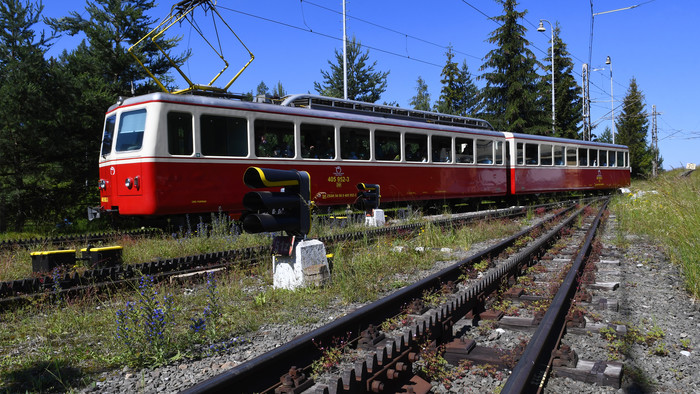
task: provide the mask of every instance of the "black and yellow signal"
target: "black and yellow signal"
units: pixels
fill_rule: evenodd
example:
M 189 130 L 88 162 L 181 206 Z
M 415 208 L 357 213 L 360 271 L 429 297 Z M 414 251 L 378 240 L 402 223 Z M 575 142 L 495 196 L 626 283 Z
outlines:
M 310 195 L 310 178 L 308 172 L 303 171 L 271 169 L 253 167 L 249 167 L 244 174 L 244 183 L 251 188 L 284 188 L 281 192 L 264 191 L 255 191 L 246 193 L 243 198 L 243 204 L 246 210 L 241 217 L 243 229 L 250 233 L 285 231 L 290 235 L 301 236 L 303 237 L 309 233 L 311 221 L 309 205 Z
M 378 184 L 374 184 L 358 183 L 356 187 L 358 190 L 356 204 L 358 208 L 368 212 L 379 207 L 380 197 L 380 187 Z

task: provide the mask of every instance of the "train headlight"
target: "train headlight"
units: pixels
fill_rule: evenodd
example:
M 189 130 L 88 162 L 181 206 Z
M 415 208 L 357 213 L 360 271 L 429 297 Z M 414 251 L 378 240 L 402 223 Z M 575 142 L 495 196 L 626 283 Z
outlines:
M 98 183 L 98 186 L 100 190 L 106 190 L 106 186 L 107 182 L 103 179 L 100 179 Z
M 138 191 L 140 188 L 140 176 L 135 176 L 134 179 L 134 185 Z
M 133 185 L 133 180 L 131 178 L 127 178 L 125 181 L 125 187 L 128 189 L 132 189 Z

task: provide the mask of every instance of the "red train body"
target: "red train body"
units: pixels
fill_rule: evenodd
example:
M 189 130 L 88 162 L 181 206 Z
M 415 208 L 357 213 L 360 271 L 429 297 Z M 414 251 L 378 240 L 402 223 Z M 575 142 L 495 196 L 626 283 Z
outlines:
M 352 204 L 356 197 L 358 183 L 380 184 L 382 202 L 416 201 L 556 192 L 574 190 L 613 189 L 629 185 L 630 178 L 628 149 L 624 146 L 491 131 L 486 121 L 313 96 L 292 96 L 281 104 L 253 103 L 221 98 L 155 93 L 128 99 L 110 108 L 106 117 L 100 161 L 100 179 L 101 209 L 123 215 L 154 216 L 223 211 L 236 215 L 242 211 L 242 197 L 249 190 L 243 183 L 243 174 L 249 166 L 309 171 L 312 198 L 318 206 Z

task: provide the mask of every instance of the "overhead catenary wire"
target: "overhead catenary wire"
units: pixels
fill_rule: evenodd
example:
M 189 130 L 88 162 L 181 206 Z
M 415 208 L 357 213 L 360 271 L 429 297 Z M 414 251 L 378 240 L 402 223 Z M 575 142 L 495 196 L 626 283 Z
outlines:
M 219 5 L 218 7 L 221 9 L 240 14 L 250 17 L 262 20 L 313 34 L 335 40 L 342 41 L 342 37 L 332 36 L 334 35 L 318 32 L 311 29 L 298 26 L 292 24 L 261 16 L 238 10 L 232 8 Z M 365 48 L 374 50 L 380 52 L 418 62 L 433 66 L 442 68 L 444 66 L 425 60 L 408 56 L 392 51 L 364 44 L 358 43 L 359 46 Z
M 391 32 L 404 37 L 409 38 L 437 47 L 448 50 L 450 46 L 447 46 L 430 41 L 405 32 L 402 32 L 379 24 L 374 22 L 347 14 L 347 19 L 353 19 L 378 28 Z M 333 13 L 340 14 L 340 12 L 336 10 L 330 8 L 307 0 L 300 0 L 301 3 L 307 2 L 306 3 L 319 8 Z M 480 59 L 482 58 L 465 52 L 453 49 L 453 52 L 457 53 L 476 59 Z

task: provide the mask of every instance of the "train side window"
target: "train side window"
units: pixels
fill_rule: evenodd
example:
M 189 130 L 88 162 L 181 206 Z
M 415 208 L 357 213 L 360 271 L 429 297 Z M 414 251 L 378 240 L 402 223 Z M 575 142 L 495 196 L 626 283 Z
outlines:
M 486 140 L 476 139 L 477 163 L 480 164 L 493 164 L 493 140 Z
M 614 151 L 609 151 L 609 163 L 608 163 L 610 167 L 615 167 L 616 165 L 616 152 Z
M 302 123 L 300 126 L 301 150 L 302 158 L 330 159 L 335 159 L 335 130 L 333 126 L 324 125 L 308 124 Z
M 167 125 L 168 153 L 172 155 L 191 155 L 193 152 L 193 141 L 192 114 L 185 112 L 169 112 L 167 115 Z
M 541 145 L 540 146 L 540 165 L 545 165 L 549 166 L 553 164 L 552 156 L 553 152 L 553 145 L 543 144 Z
M 625 153 L 623 152 L 617 152 L 617 166 L 620 167 L 624 167 L 625 165 Z
M 116 147 L 116 152 L 132 151 L 141 149 L 145 129 L 146 117 L 146 110 L 144 109 L 121 113 L 119 129 L 117 136 Z
M 504 164 L 503 163 L 503 157 L 504 153 L 503 149 L 504 143 L 503 141 L 497 141 L 495 145 L 495 164 L 500 165 Z
M 375 130 L 375 139 L 374 150 L 376 160 L 385 161 L 399 161 L 401 157 L 400 148 L 400 133 L 394 132 Z
M 356 128 L 341 127 L 340 132 L 340 153 L 342 159 L 359 160 L 370 160 L 370 147 L 369 130 Z
M 452 138 L 448 137 L 438 136 L 432 136 L 431 139 L 432 147 L 431 152 L 432 158 L 432 162 L 451 163 Z
M 415 162 L 427 162 L 427 136 L 419 134 L 406 133 L 404 136 L 405 140 L 405 149 L 406 161 Z
M 110 154 L 112 149 L 112 143 L 113 139 L 116 120 L 116 115 L 111 115 L 106 119 L 104 129 L 102 142 L 101 155 L 104 156 Z
M 555 145 L 554 148 L 554 164 L 558 166 L 562 166 L 565 164 L 564 159 L 564 147 L 562 146 Z
M 588 163 L 589 161 L 589 166 L 598 166 L 598 150 L 594 149 L 589 149 L 589 158 Z
M 538 151 L 539 145 L 535 144 L 525 144 L 525 161 L 526 165 L 537 165 L 538 163 Z
M 256 156 L 261 157 L 294 158 L 294 124 L 290 122 L 284 122 L 259 119 L 254 122 L 255 132 L 255 150 Z
M 201 133 L 200 137 L 201 143 L 201 153 L 206 156 L 232 156 L 243 157 L 248 155 L 247 122 L 246 118 L 241 118 L 224 116 L 202 115 L 200 119 Z
M 599 153 L 599 166 L 600 166 L 604 167 L 608 165 L 607 161 L 608 151 L 604 150 L 600 150 Z
M 566 150 L 566 164 L 569 166 L 576 166 L 577 164 L 577 149 L 573 147 L 567 147 Z
M 471 138 L 455 138 L 456 150 L 456 161 L 459 163 L 463 163 L 474 164 L 474 140 Z
M 520 165 L 524 164 L 525 147 L 525 143 L 517 143 L 516 148 L 517 155 L 516 158 L 516 164 Z
M 579 165 L 582 166 L 588 166 L 588 149 L 586 148 L 578 148 Z

